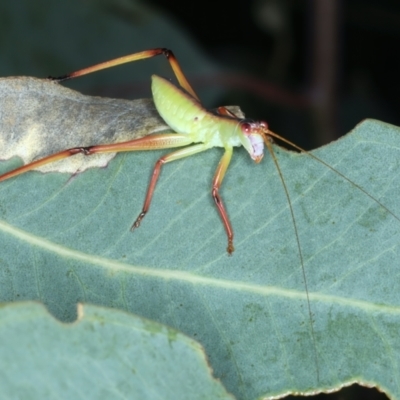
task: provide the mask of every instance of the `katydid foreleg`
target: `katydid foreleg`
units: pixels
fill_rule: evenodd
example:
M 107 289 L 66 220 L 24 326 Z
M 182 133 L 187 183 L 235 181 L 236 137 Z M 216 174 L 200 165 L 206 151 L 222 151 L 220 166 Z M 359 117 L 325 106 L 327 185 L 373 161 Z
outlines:
M 228 240 L 228 245 L 227 250 L 230 255 L 234 251 L 233 242 L 233 230 L 226 211 L 221 198 L 219 194 L 219 190 L 228 167 L 232 156 L 233 151 L 232 147 L 230 147 L 225 149 L 225 153 L 222 157 L 215 173 L 212 185 L 212 195 L 223 222 L 227 234 Z

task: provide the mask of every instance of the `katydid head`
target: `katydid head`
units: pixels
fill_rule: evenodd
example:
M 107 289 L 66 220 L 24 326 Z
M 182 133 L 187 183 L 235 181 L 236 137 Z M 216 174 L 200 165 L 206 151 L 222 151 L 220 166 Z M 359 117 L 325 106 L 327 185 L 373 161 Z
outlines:
M 259 163 L 263 157 L 264 153 L 264 143 L 268 146 L 271 140 L 271 139 L 268 135 L 268 124 L 263 121 L 254 121 L 244 120 L 240 122 L 240 129 L 242 134 L 241 139 L 242 144 L 248 152 L 253 160 L 257 163 Z

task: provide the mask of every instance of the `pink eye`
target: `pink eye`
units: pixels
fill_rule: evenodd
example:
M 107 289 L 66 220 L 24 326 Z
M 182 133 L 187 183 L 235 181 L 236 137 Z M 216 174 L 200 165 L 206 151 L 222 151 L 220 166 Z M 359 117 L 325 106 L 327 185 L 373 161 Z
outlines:
M 246 122 L 244 122 L 241 124 L 241 128 L 244 134 L 249 134 L 251 132 L 252 128 L 251 129 L 251 124 Z

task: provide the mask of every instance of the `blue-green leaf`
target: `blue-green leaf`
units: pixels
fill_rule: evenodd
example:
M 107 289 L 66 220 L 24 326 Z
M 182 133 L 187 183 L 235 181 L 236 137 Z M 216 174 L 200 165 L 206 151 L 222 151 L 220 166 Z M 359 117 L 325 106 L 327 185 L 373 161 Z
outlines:
M 0 308 L 0 368 L 1 399 L 27 398 L 32 399 L 62 399 L 81 398 L 98 400 L 114 398 L 167 399 L 232 399 L 219 382 L 213 379 L 202 349 L 197 343 L 176 331 L 154 322 L 130 315 L 124 312 L 92 306 L 79 305 L 79 320 L 73 324 L 62 324 L 53 319 L 42 306 L 32 303 L 20 303 Z
M 141 208 L 153 165 L 163 152 L 141 152 L 118 155 L 106 168 L 94 168 L 77 175 L 31 172 L 0 184 L 1 301 L 40 300 L 59 319 L 70 322 L 76 318 L 76 302 L 87 302 L 128 311 L 173 327 L 199 341 L 204 347 L 216 377 L 239 399 L 249 399 L 293 393 L 309 393 L 336 388 L 354 381 L 378 386 L 395 397 L 400 397 L 394 377 L 398 375 L 398 281 L 400 216 L 398 179 L 400 137 L 398 128 L 373 120 L 364 122 L 344 138 L 313 153 L 345 175 L 382 203 L 384 207 L 339 175 L 305 154 L 297 154 L 274 147 L 290 194 L 307 278 L 312 317 L 312 334 L 301 264 L 288 203 L 275 167 L 268 154 L 260 165 L 254 165 L 242 148 L 237 150 L 221 191 L 235 231 L 235 254 L 227 256 L 225 233 L 210 194 L 211 180 L 222 151 L 216 149 L 165 166 L 149 213 L 135 232 L 128 230 Z M 1 171 L 9 170 L 17 164 L 14 160 L 0 164 Z

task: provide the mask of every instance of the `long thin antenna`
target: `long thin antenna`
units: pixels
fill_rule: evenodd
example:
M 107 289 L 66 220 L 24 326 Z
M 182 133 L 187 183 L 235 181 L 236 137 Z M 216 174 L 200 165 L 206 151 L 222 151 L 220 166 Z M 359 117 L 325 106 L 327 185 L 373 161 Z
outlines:
M 319 361 L 316 347 L 316 343 L 315 334 L 312 316 L 311 305 L 309 296 L 308 285 L 305 271 L 303 255 L 301 248 L 300 240 L 298 232 L 297 225 L 293 208 L 288 189 L 284 179 L 283 174 L 279 165 L 272 146 L 272 142 L 270 141 L 268 136 L 265 133 L 263 136 L 266 145 L 272 157 L 274 163 L 276 167 L 285 192 L 289 207 L 293 224 L 294 231 L 299 255 L 302 271 L 303 280 L 306 292 L 308 311 L 310 321 L 311 333 L 313 344 L 314 355 L 316 368 L 317 382 L 319 382 Z
M 268 129 L 268 131 L 264 133 L 267 137 L 270 136 L 279 140 L 287 144 L 302 153 L 304 153 L 316 160 L 340 176 L 355 187 L 362 192 L 368 197 L 378 204 L 386 211 L 396 219 L 400 222 L 400 218 L 397 216 L 387 207 L 379 200 L 375 197 L 370 194 L 364 189 L 359 185 L 347 177 L 342 173 L 336 169 L 331 166 L 323 160 L 304 149 L 292 142 L 277 134 L 273 132 Z

